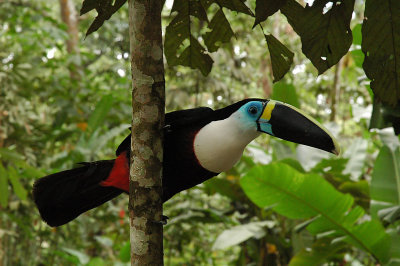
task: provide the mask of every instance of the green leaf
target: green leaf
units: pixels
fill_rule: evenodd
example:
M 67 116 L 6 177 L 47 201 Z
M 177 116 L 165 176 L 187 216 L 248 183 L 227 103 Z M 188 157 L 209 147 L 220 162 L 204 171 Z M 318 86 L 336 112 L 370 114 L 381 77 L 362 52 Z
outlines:
M 311 61 L 318 71 L 321 74 L 334 65 L 346 54 L 350 47 L 352 42 L 352 33 L 350 27 L 350 22 L 354 6 L 354 0 L 345 0 L 335 3 L 329 0 L 315 1 L 312 6 L 308 5 L 304 8 L 294 0 L 287 0 L 286 5 L 281 8 L 281 12 L 285 15 L 295 31 L 300 36 L 302 43 L 302 51 Z M 325 12 L 330 2 L 333 3 L 328 11 Z
M 304 249 L 297 253 L 289 262 L 289 266 L 303 266 L 305 265 L 310 266 L 314 266 L 321 265 L 333 256 L 338 256 L 336 255 L 347 246 L 343 242 L 335 243 L 331 243 L 326 239 L 320 239 L 315 242 L 310 249 Z
M 123 262 L 130 262 L 130 243 L 128 240 L 123 246 L 120 251 L 119 255 L 119 259 Z
M 16 170 L 16 169 L 9 167 L 8 169 L 7 167 L 8 173 L 8 177 L 10 181 L 14 191 L 17 196 L 22 200 L 26 200 L 27 198 L 27 192 L 25 188 L 22 185 L 19 180 L 18 174 Z
M 348 158 L 349 160 L 343 172 L 343 173 L 348 174 L 350 174 L 353 179 L 357 180 L 362 173 L 363 171 L 363 166 L 364 166 L 367 154 L 367 148 L 368 144 L 367 140 L 366 140 L 362 138 L 356 138 L 345 151 L 343 155 L 344 158 Z
M 256 0 L 255 15 L 255 22 L 253 26 L 253 28 L 258 24 L 266 20 L 268 17 L 272 15 L 279 10 L 282 6 L 286 4 L 286 0 Z
M 217 51 L 219 47 L 220 43 L 225 43 L 229 42 L 231 38 L 234 34 L 228 21 L 225 16 L 225 15 L 222 10 L 221 8 L 214 16 L 209 25 L 209 28 L 212 30 L 204 35 L 204 41 L 208 49 L 208 51 L 213 52 Z
M 0 158 L 7 161 L 20 161 L 24 160 L 24 157 L 18 153 L 7 148 L 0 148 Z
M 97 104 L 93 112 L 90 116 L 88 120 L 88 127 L 91 132 L 93 132 L 104 123 L 107 113 L 109 112 L 113 105 L 113 99 L 112 95 L 106 95 L 102 97 L 102 99 Z
M 387 265 L 394 266 L 399 265 L 400 261 L 400 235 L 398 229 L 389 229 L 388 232 L 391 238 L 390 259 L 391 257 L 391 259 Z
M 284 45 L 277 39 L 272 35 L 265 35 L 265 36 L 270 54 L 274 79 L 273 82 L 279 81 L 289 71 L 290 67 L 293 62 L 294 53 L 292 52 Z
M 239 200 L 242 193 L 240 187 L 236 184 L 229 181 L 225 179 L 219 178 L 212 178 L 203 183 L 205 191 L 209 194 L 213 194 L 218 193 L 227 197 L 228 197 L 233 200 Z
M 8 181 L 8 176 L 6 171 L 1 162 L 0 163 L 0 204 L 3 208 L 7 207 L 9 194 Z
M 100 257 L 96 257 L 91 259 L 90 260 L 88 264 L 85 265 L 90 266 L 101 266 L 106 265 L 105 261 Z
M 89 262 L 90 258 L 89 256 L 82 252 L 74 249 L 66 248 L 64 246 L 63 250 L 69 254 L 74 256 L 79 259 L 79 262 L 84 265 L 85 264 L 87 264 Z
M 389 239 L 380 223 L 375 220 L 366 222 L 356 225 L 357 221 L 364 213 L 361 207 L 351 208 L 354 202 L 353 198 L 349 195 L 338 192 L 333 186 L 320 176 L 313 174 L 305 175 L 284 164 L 276 163 L 271 165 L 254 167 L 241 180 L 241 185 L 247 195 L 254 203 L 263 208 L 271 206 L 273 210 L 283 215 L 293 219 L 309 219 L 319 215 L 321 217 L 314 220 L 307 228 L 312 234 L 325 234 L 329 232 L 338 237 L 344 237 L 343 240 L 363 249 L 376 257 L 383 262 L 388 261 L 388 253 Z
M 190 67 L 194 69 L 199 69 L 204 76 L 208 75 L 211 70 L 213 62 L 213 61 L 209 55 L 208 55 L 203 47 L 193 36 L 190 36 L 190 45 L 184 50 L 179 58 L 179 64 L 181 65 Z
M 371 198 L 375 201 L 380 201 L 390 203 L 394 205 L 400 205 L 400 147 L 393 151 L 387 146 L 383 146 L 380 151 L 375 163 L 373 171 L 372 176 L 370 191 Z
M 362 68 L 362 65 L 364 61 L 365 56 L 364 55 L 361 50 L 362 49 L 355 49 L 357 50 L 352 50 L 350 53 L 357 67 Z
M 275 83 L 273 86 L 273 92 L 271 96 L 271 100 L 272 99 L 284 102 L 289 104 L 298 108 L 300 108 L 300 104 L 297 93 L 295 88 L 292 84 L 288 84 L 283 82 L 278 82 L 280 83 Z
M 357 45 L 361 45 L 362 43 L 362 31 L 361 33 L 362 28 L 362 24 L 357 24 L 353 29 L 352 31 L 353 35 L 353 44 Z
M 208 23 L 207 15 L 201 2 L 193 0 L 185 1 L 187 0 L 175 0 L 171 12 L 177 12 L 177 14 L 166 28 L 164 50 L 167 61 L 170 66 L 182 65 L 199 69 L 205 77 L 211 70 L 213 62 L 211 58 L 206 52 L 205 48 L 198 42 L 197 38 L 193 36 L 191 26 L 191 16 L 195 17 L 201 21 Z
M 371 88 L 377 98 L 392 106 L 396 105 L 400 99 L 400 8 L 400 1 L 380 1 L 366 0 L 364 18 L 362 29 L 362 50 L 365 55 L 363 67 L 368 78 L 371 79 Z
M 235 226 L 224 231 L 219 235 L 213 245 L 212 249 L 215 250 L 222 249 L 239 244 L 247 240 L 252 237 L 260 238 L 265 235 L 265 231 L 264 226 L 271 228 L 276 224 L 272 221 L 263 221 L 261 222 L 254 222 L 246 224 Z

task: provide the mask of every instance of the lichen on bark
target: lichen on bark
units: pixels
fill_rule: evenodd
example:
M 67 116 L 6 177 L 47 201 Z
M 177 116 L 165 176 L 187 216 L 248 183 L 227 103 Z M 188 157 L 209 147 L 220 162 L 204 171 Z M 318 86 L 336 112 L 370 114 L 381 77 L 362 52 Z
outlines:
M 132 94 L 132 125 L 130 183 L 130 198 L 129 207 L 131 231 L 131 265 L 163 265 L 163 249 L 162 226 L 160 222 L 162 218 L 162 185 L 161 181 L 162 169 L 164 109 L 165 105 L 165 89 L 161 24 L 161 17 L 162 1 L 156 0 L 129 0 L 129 14 L 133 89 Z

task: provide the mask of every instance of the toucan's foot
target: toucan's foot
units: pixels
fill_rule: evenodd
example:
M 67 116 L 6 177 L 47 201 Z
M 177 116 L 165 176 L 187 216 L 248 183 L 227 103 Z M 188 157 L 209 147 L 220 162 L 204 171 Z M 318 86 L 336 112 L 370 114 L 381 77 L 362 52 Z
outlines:
M 167 221 L 169 218 L 168 216 L 162 215 L 161 220 L 159 221 L 155 221 L 153 222 L 159 224 L 163 225 L 167 225 Z
M 167 220 L 170 218 L 168 216 L 162 215 L 162 217 L 160 223 L 163 225 L 167 225 Z

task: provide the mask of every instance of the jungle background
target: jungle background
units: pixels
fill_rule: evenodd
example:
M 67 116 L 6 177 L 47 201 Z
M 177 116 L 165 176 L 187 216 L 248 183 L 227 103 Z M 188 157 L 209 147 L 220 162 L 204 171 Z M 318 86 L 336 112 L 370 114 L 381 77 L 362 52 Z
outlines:
M 174 197 L 164 205 L 164 214 L 171 218 L 164 228 L 164 253 L 166 265 L 298 265 L 373 265 L 379 262 L 383 265 L 400 265 L 400 143 L 392 128 L 369 130 L 370 124 L 380 127 L 392 125 L 371 110 L 378 106 L 362 66 L 364 55 L 361 49 L 361 27 L 365 3 L 356 0 L 351 22 L 353 39 L 350 51 L 333 67 L 320 75 L 311 63 L 301 52 L 301 40 L 279 11 L 263 23 L 264 33 L 272 33 L 294 52 L 294 63 L 280 82 L 273 83 L 271 61 L 262 30 L 252 28 L 254 20 L 239 12 L 225 12 L 236 37 L 210 56 L 214 61 L 212 71 L 205 77 L 200 70 L 166 64 L 166 103 L 167 111 L 203 106 L 220 108 L 247 97 L 271 98 L 289 103 L 300 108 L 325 125 L 337 137 L 343 151 L 339 157 L 267 136 L 260 137 L 249 146 L 240 162 L 232 170 Z M 113 158 L 115 149 L 128 133 L 131 116 L 131 92 L 127 5 L 123 7 L 96 32 L 85 38 L 85 33 L 96 14 L 89 13 L 78 17 L 79 1 L 19 1 L 0 1 L 0 265 L 129 265 L 129 219 L 127 214 L 128 196 L 122 196 L 81 216 L 73 222 L 58 228 L 51 228 L 42 222 L 32 200 L 31 189 L 36 178 L 73 167 L 78 162 Z M 171 20 L 171 1 L 167 1 L 163 10 L 163 29 Z M 391 117 L 400 117 L 395 108 L 389 109 Z M 247 0 L 247 5 L 254 10 L 254 3 Z

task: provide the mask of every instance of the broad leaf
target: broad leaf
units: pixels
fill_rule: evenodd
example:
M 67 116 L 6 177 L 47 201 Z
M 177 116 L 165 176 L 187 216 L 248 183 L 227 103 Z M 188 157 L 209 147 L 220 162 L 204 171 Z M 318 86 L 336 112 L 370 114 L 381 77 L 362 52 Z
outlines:
M 229 42 L 231 38 L 234 34 L 227 19 L 226 19 L 225 15 L 222 10 L 221 8 L 214 16 L 209 25 L 211 32 L 207 32 L 204 36 L 204 41 L 207 47 L 209 52 L 214 52 L 218 50 L 220 44 L 223 43 Z
M 4 208 L 7 206 L 8 202 L 9 193 L 8 182 L 8 176 L 6 171 L 4 167 L 3 166 L 2 162 L 0 162 L 0 205 Z
M 207 75 L 211 70 L 213 62 L 211 58 L 206 52 L 205 48 L 198 42 L 197 38 L 193 36 L 191 26 L 191 17 L 195 17 L 201 21 L 208 23 L 207 14 L 201 2 L 193 0 L 185 1 L 187 0 L 175 0 L 171 12 L 177 12 L 177 14 L 166 28 L 164 50 L 167 61 L 170 66 L 183 65 L 199 69 L 203 75 Z
M 128 241 L 121 247 L 118 258 L 123 262 L 130 262 L 130 242 Z
M 298 108 L 300 108 L 300 103 L 296 91 L 295 87 L 291 84 L 284 83 L 282 82 L 278 82 L 280 83 L 275 83 L 273 86 L 273 92 L 271 96 L 271 100 L 272 99 L 284 102 L 289 104 Z
M 347 247 L 343 242 L 331 244 L 329 240 L 323 239 L 319 239 L 312 245 L 311 249 L 304 249 L 297 253 L 289 262 L 289 266 L 302 266 L 306 265 L 310 266 L 315 265 L 321 265 L 325 262 L 327 262 L 330 258 L 334 256 L 336 257 L 340 251 Z
M 294 0 L 287 0 L 286 5 L 281 8 L 281 12 L 287 17 L 288 21 L 296 32 L 301 37 L 302 45 L 302 51 L 318 70 L 319 74 L 321 74 L 334 65 L 346 54 L 350 47 L 352 42 L 352 33 L 350 27 L 350 22 L 354 6 L 354 0 L 344 0 L 335 2 L 330 0 L 315 0 L 312 6 L 308 5 L 304 8 Z
M 229 9 L 233 11 L 234 11 L 246 14 L 252 16 L 252 12 L 251 11 L 244 3 L 246 1 L 240 0 L 213 0 L 221 6 Z
M 345 151 L 343 155 L 344 158 L 348 158 L 349 159 L 345 169 L 343 173 L 346 174 L 350 174 L 353 180 L 358 180 L 359 176 L 363 173 L 363 168 L 367 154 L 367 148 L 368 144 L 366 140 L 361 138 L 356 138 Z
M 384 102 L 394 106 L 400 101 L 400 10 L 400 1 L 392 0 L 377 1 L 367 0 L 365 6 L 364 20 L 362 28 L 362 50 L 365 55 L 363 67 L 368 78 L 371 79 L 371 87 L 375 96 Z
M 378 156 L 375 162 L 371 183 L 370 192 L 372 203 L 371 212 L 374 217 L 377 217 L 379 211 L 385 209 L 400 205 L 400 148 L 393 150 L 386 146 L 383 146 L 380 151 Z
M 113 97 L 110 95 L 106 95 L 98 102 L 94 110 L 90 116 L 88 120 L 88 127 L 90 131 L 90 132 L 94 132 L 98 127 L 102 125 L 105 119 L 107 114 L 110 110 L 112 108 L 113 102 Z
M 10 167 L 8 168 L 7 169 L 8 173 L 8 177 L 10 181 L 13 188 L 15 194 L 22 200 L 26 200 L 27 198 L 27 194 L 28 194 L 26 190 L 23 186 L 19 180 L 19 177 L 17 172 L 15 168 Z
M 278 81 L 283 78 L 284 75 L 289 71 L 290 67 L 293 62 L 294 53 L 292 52 L 284 45 L 277 39 L 273 35 L 265 35 L 265 39 L 266 39 L 271 58 L 272 67 L 274 80 L 272 81 L 274 82 Z
M 267 226 L 271 228 L 276 224 L 272 221 L 263 221 L 261 222 L 254 222 L 233 227 L 226 230 L 221 233 L 216 240 L 212 248 L 214 250 L 220 249 L 224 249 L 228 247 L 236 245 L 245 241 L 252 237 L 259 238 L 263 237 L 265 235 L 265 231 L 264 227 Z
M 255 22 L 253 28 L 258 24 L 264 21 L 270 16 L 272 15 L 279 10 L 282 6 L 286 4 L 286 0 L 256 0 L 255 15 Z
M 400 235 L 398 229 L 389 229 L 388 232 L 390 236 L 392 241 L 390 251 L 390 258 L 391 258 L 388 264 L 386 265 L 393 266 L 400 265 Z
M 113 1 L 107 0 L 83 0 L 82 7 L 80 11 L 80 16 L 94 9 L 97 11 L 98 15 L 92 23 L 86 33 L 86 37 L 87 36 L 96 31 L 101 27 L 106 20 L 110 19 L 113 14 L 119 10 L 122 5 L 127 1 L 125 0 L 117 0 Z
M 79 262 L 83 265 L 87 264 L 90 260 L 90 257 L 84 253 L 80 251 L 73 249 L 63 247 L 62 250 L 66 252 L 71 255 L 76 256 L 74 257 L 78 258 Z
M 333 186 L 320 176 L 313 174 L 305 175 L 284 164 L 277 164 L 255 167 L 250 170 L 245 177 L 241 179 L 241 185 L 248 197 L 261 208 L 270 207 L 277 212 L 292 219 L 309 219 L 320 215 L 307 228 L 312 234 L 325 235 L 328 231 L 332 235 L 361 248 L 373 255 L 383 262 L 388 261 L 388 253 L 389 239 L 381 224 L 375 220 L 365 222 L 357 224 L 364 213 L 361 207 L 352 208 L 354 201 L 350 195 L 338 192 Z

